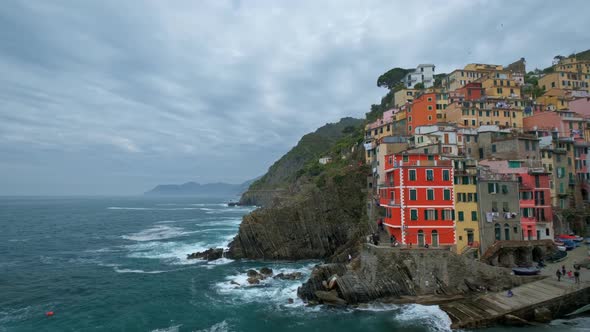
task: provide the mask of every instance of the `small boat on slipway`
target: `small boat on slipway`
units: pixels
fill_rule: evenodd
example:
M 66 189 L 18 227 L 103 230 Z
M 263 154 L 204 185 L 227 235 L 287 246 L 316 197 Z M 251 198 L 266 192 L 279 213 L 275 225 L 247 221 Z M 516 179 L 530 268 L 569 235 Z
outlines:
M 539 268 L 533 267 L 518 267 L 512 269 L 513 273 L 516 275 L 526 276 L 537 275 L 539 274 L 541 270 Z

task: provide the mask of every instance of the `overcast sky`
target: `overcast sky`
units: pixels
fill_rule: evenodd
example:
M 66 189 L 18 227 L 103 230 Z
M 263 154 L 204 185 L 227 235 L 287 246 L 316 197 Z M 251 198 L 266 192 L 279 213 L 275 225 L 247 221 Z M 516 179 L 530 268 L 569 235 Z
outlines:
M 58 1 L 5 1 L 0 2 L 0 195 L 45 194 L 137 194 L 163 183 L 227 181 L 235 184 L 262 174 L 273 162 L 295 145 L 302 135 L 345 116 L 360 117 L 387 92 L 375 85 L 378 75 L 393 67 L 413 67 L 420 63 L 435 63 L 437 72 L 447 72 L 471 62 L 506 64 L 525 56 L 528 68 L 549 66 L 552 56 L 590 48 L 590 36 L 587 25 L 590 2 L 584 1 L 333 1 L 142 1 Z

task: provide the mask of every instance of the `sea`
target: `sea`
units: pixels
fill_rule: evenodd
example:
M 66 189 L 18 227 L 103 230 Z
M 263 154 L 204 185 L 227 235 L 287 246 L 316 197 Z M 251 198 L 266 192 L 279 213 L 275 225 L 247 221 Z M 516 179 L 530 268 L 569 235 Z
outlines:
M 450 331 L 450 318 L 436 306 L 371 304 L 355 308 L 338 309 L 322 306 L 307 306 L 297 298 L 296 291 L 304 280 L 278 280 L 270 278 L 257 285 L 247 285 L 246 270 L 270 267 L 277 273 L 302 272 L 306 278 L 317 261 L 282 262 L 222 259 L 210 262 L 186 259 L 187 254 L 213 247 L 226 247 L 236 234 L 243 216 L 254 209 L 247 207 L 227 207 L 230 198 L 126 197 L 0 197 L 0 331 L 149 331 L 153 332 L 204 331 Z M 517 328 L 497 327 L 486 331 L 590 331 L 590 322 L 587 317 L 568 320 L 557 320 L 543 327 Z

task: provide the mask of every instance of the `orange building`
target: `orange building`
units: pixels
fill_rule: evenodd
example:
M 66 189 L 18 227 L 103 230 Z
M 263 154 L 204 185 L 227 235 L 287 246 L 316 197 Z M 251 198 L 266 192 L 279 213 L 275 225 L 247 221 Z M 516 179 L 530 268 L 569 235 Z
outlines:
M 407 131 L 409 135 L 413 135 L 416 127 L 420 126 L 436 124 L 437 123 L 436 100 L 436 93 L 425 93 L 416 97 L 414 100 L 408 107 L 406 114 Z

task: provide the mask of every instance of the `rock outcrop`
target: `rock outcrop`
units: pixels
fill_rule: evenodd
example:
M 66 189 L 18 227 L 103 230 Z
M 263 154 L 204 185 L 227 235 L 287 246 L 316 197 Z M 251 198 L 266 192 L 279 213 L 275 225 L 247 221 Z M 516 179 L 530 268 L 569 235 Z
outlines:
M 359 241 L 366 233 L 367 222 L 366 215 L 366 197 L 364 192 L 368 168 L 355 164 L 308 181 L 298 183 L 299 188 L 297 193 L 275 205 L 257 210 L 244 217 L 239 229 L 239 233 L 229 245 L 228 257 L 235 259 L 239 258 L 285 260 L 312 259 L 331 259 L 345 261 L 349 253 L 357 250 Z
M 398 299 L 406 297 L 435 296 L 442 298 L 473 294 L 484 291 L 497 291 L 509 289 L 535 279 L 514 276 L 509 269 L 495 267 L 457 255 L 447 250 L 430 249 L 394 249 L 364 245 L 357 266 L 338 264 L 327 264 L 317 266 L 312 273 L 309 280 L 298 289 L 298 296 L 311 303 L 322 303 L 327 291 L 336 291 L 338 297 L 350 304 L 364 303 L 380 299 Z M 330 288 L 331 280 L 335 280 L 334 285 Z
M 187 259 L 201 259 L 209 261 L 215 260 L 219 259 L 223 257 L 224 249 L 222 248 L 210 248 L 202 252 L 197 252 L 190 254 L 187 255 Z

